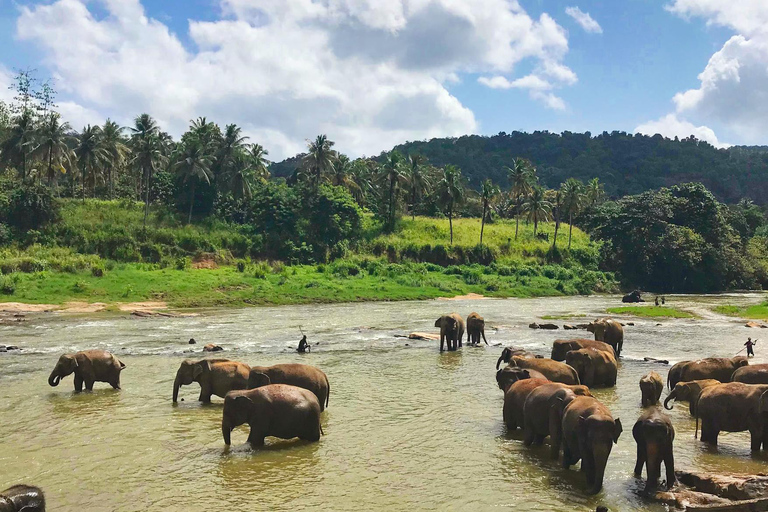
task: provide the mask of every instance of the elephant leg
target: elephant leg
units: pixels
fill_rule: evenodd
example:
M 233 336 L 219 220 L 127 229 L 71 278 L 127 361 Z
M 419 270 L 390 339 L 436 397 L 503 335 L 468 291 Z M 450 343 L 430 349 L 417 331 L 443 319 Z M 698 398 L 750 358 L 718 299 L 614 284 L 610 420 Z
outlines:
M 254 447 L 259 447 L 264 446 L 264 441 L 266 436 L 255 427 L 251 427 L 251 429 L 247 441 Z
M 442 352 L 444 351 L 444 347 L 445 337 L 441 332 L 440 341 L 440 352 Z M 450 343 L 449 345 L 449 350 L 450 348 Z
M 550 454 L 552 458 L 556 460 L 559 455 L 561 443 L 561 426 L 560 415 L 554 407 L 554 405 L 550 411 L 550 422 L 549 420 L 550 429 L 549 433 L 550 439 Z
M 718 443 L 719 429 L 711 420 L 703 420 L 702 424 L 700 440 L 703 442 L 717 446 Z
M 567 442 L 563 442 L 563 453 L 562 466 L 564 469 L 568 469 L 580 459 L 574 455 L 571 448 Z
M 672 487 L 676 482 L 674 458 L 672 443 L 670 442 L 667 447 L 664 459 L 665 468 L 666 472 L 666 484 L 668 489 Z
M 763 441 L 763 434 L 762 429 L 758 426 L 750 430 L 751 444 L 751 451 L 760 451 Z
M 84 379 L 85 387 L 87 391 L 92 391 L 95 381 L 96 380 L 91 377 L 85 377 Z
M 525 446 L 531 446 L 535 441 L 537 437 L 532 428 L 526 427 L 524 431 L 524 437 L 523 442 Z
M 117 390 L 121 389 L 120 386 L 120 373 L 117 373 L 116 377 L 113 377 L 109 383 L 113 388 Z
M 212 387 L 209 382 L 205 384 L 201 383 L 201 391 L 199 397 L 199 401 L 205 403 L 210 403 L 212 394 Z
M 83 378 L 79 375 L 76 373 L 74 377 L 74 389 L 77 393 L 82 392 L 83 386 Z
M 592 453 L 588 450 L 586 450 L 586 453 L 582 454 L 582 465 L 581 469 L 585 474 L 588 487 L 592 487 L 595 482 L 595 472 L 594 461 Z
M 647 452 L 645 444 L 643 441 L 637 443 L 637 455 L 636 464 L 634 470 L 634 475 L 638 478 L 642 476 L 642 469 L 646 462 L 647 458 Z
M 543 444 L 546 437 L 546 435 L 540 434 L 536 434 L 534 442 L 537 445 L 541 445 Z

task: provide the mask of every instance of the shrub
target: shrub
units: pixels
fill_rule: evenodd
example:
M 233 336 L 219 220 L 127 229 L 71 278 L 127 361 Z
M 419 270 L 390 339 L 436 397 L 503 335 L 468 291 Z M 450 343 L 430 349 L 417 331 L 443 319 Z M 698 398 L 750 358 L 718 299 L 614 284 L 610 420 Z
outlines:
M 39 184 L 33 184 L 20 187 L 13 190 L 10 194 L 6 214 L 5 222 L 12 228 L 21 233 L 26 233 L 32 230 L 38 230 L 56 221 L 59 217 L 59 205 L 55 200 L 49 188 Z
M 6 295 L 13 295 L 16 290 L 16 281 L 15 276 L 0 276 L 0 293 Z
M 465 269 L 462 273 L 462 278 L 466 284 L 472 285 L 479 284 L 482 280 L 482 272 L 478 270 L 470 269 Z
M 99 265 L 95 265 L 91 267 L 91 273 L 93 277 L 101 278 L 104 274 L 104 268 Z
M 22 258 L 19 262 L 19 271 L 26 273 L 32 273 L 44 271 L 46 266 L 46 262 L 45 261 L 32 258 Z
M 12 234 L 10 229 L 8 225 L 4 223 L 0 223 L 0 245 L 6 245 L 10 243 L 12 239 Z
M 335 262 L 330 266 L 332 273 L 338 276 L 343 277 L 355 276 L 359 275 L 361 270 L 359 266 L 355 263 L 350 261 L 344 260 L 340 260 Z
M 241 273 L 245 272 L 246 267 L 246 263 L 245 260 L 238 260 L 236 264 L 237 270 L 237 271 Z
M 190 258 L 186 257 L 180 257 L 175 260 L 175 269 L 178 270 L 185 270 L 191 267 L 191 262 Z
M 271 272 L 271 268 L 267 262 L 258 262 L 255 266 L 254 273 L 254 277 L 258 279 L 266 279 Z

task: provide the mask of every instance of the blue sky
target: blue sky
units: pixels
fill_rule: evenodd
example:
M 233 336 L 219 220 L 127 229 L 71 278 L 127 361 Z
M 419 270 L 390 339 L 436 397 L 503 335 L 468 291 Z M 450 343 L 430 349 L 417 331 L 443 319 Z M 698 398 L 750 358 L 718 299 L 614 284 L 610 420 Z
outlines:
M 299 0 L 58 0 L 54 1 L 0 0 L 0 86 L 19 68 L 37 68 L 39 77 L 55 76 L 63 115 L 76 127 L 111 117 L 125 124 L 144 110 L 155 116 L 173 135 L 181 134 L 189 120 L 202 114 L 220 123 L 236 122 L 271 151 L 274 159 L 289 156 L 302 148 L 305 140 L 323 131 L 354 156 L 377 153 L 407 139 L 533 130 L 602 132 L 616 130 L 684 136 L 692 133 L 715 144 L 763 144 L 768 54 L 768 2 L 749 0 L 621 0 L 519 0 L 464 0 L 459 8 L 452 0 Z M 577 8 L 593 20 L 586 29 L 565 10 Z

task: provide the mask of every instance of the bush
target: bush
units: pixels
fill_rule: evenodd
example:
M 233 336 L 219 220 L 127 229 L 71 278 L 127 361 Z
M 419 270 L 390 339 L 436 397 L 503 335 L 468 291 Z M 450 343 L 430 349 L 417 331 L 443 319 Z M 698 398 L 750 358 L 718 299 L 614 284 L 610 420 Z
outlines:
M 350 261 L 340 260 L 335 262 L 330 266 L 332 273 L 338 276 L 343 277 L 355 276 L 359 275 L 361 270 L 359 266 L 355 263 Z
M 182 258 L 177 258 L 175 261 L 175 269 L 180 271 L 184 270 L 189 269 L 191 265 L 191 261 L 190 258 L 186 257 L 180 257 Z
M 104 274 L 104 268 L 100 266 L 92 266 L 91 269 L 91 273 L 93 277 L 101 278 Z
M 55 200 L 49 188 L 39 184 L 21 186 L 13 190 L 10 194 L 6 212 L 4 222 L 20 233 L 26 233 L 32 230 L 39 230 L 56 221 L 59 217 L 60 206 Z
M 237 270 L 238 272 L 243 273 L 244 273 L 246 268 L 246 264 L 245 260 L 238 260 L 236 264 Z
M 14 295 L 16 288 L 16 281 L 15 276 L 2 276 L 0 279 L 0 294 L 9 295 Z
M 482 280 L 482 272 L 478 270 L 469 269 L 465 269 L 462 273 L 462 278 L 466 284 L 473 285 L 479 284 Z
M 269 273 L 271 273 L 271 269 L 270 265 L 266 262 L 258 262 L 255 266 L 254 273 L 254 277 L 258 279 L 266 279 Z

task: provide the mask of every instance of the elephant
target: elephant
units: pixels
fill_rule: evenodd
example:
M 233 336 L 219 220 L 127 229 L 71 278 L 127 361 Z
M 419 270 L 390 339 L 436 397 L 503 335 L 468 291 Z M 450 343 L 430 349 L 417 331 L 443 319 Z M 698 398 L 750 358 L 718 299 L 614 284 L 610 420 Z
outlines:
M 713 379 L 706 379 L 683 382 L 679 382 L 674 386 L 673 390 L 669 393 L 664 402 L 664 407 L 669 411 L 673 407 L 668 405 L 671 400 L 680 401 L 689 401 L 689 411 L 692 416 L 696 416 L 696 406 L 703 390 L 708 387 L 721 384 L 720 381 Z
M 509 365 L 527 369 L 535 370 L 545 375 L 545 377 L 554 382 L 560 382 L 564 384 L 575 385 L 581 384 L 577 371 L 572 367 L 564 363 L 545 358 L 526 358 L 517 356 L 513 356 L 510 361 Z
M 174 380 L 173 395 L 173 402 L 177 403 L 179 388 L 183 385 L 189 385 L 193 382 L 198 382 L 201 388 L 199 398 L 199 402 L 210 403 L 212 394 L 224 398 L 228 392 L 235 390 L 248 390 L 251 368 L 247 364 L 226 359 L 203 359 L 198 361 L 186 360 L 181 363 Z
M 497 361 L 496 366 L 497 371 L 502 362 L 509 363 L 511 362 L 513 356 L 516 356 L 526 358 L 540 358 L 540 357 L 524 349 L 513 347 L 505 347 L 503 350 L 501 355 Z
M 45 512 L 46 506 L 44 493 L 40 488 L 21 484 L 15 485 L 1 492 L 0 493 L 0 512 Z
M 749 365 L 748 359 L 742 355 L 730 358 L 707 358 L 694 361 L 682 361 L 676 364 L 669 370 L 667 381 L 670 390 L 679 382 L 686 381 L 712 379 L 718 380 L 722 383 L 730 382 L 733 374 L 738 368 Z
M 222 434 L 226 445 L 231 445 L 231 431 L 237 426 L 248 423 L 251 429 L 247 441 L 253 446 L 263 446 L 265 437 L 270 436 L 286 439 L 298 438 L 309 441 L 318 441 L 323 433 L 320 421 L 320 404 L 315 394 L 303 388 L 284 384 L 271 384 L 254 389 L 231 391 L 225 397 L 222 421 Z
M 475 312 L 471 312 L 466 319 L 467 341 L 467 345 L 479 345 L 481 335 L 486 345 L 488 345 L 488 343 L 484 333 L 485 323 L 484 318 Z
M 615 352 L 616 358 L 620 357 L 623 344 L 624 333 L 622 324 L 610 318 L 604 318 L 593 321 L 587 325 L 587 330 L 594 334 L 595 340 L 604 342 L 612 346 Z
M 768 364 L 760 364 L 756 365 L 750 365 L 739 368 L 733 372 L 731 379 L 734 382 L 741 382 L 749 384 L 768 384 Z
M 675 432 L 671 419 L 665 414 L 657 409 L 653 409 L 645 412 L 639 417 L 632 429 L 632 433 L 637 445 L 637 458 L 634 473 L 637 478 L 641 477 L 643 465 L 646 466 L 647 477 L 645 489 L 646 494 L 654 491 L 657 487 L 661 472 L 661 464 L 663 460 L 666 471 L 666 489 L 671 488 L 676 481 L 674 463 L 673 444 Z
M 577 371 L 580 383 L 590 387 L 601 387 L 599 386 L 611 387 L 615 386 L 617 377 L 617 363 L 614 355 L 610 352 L 599 350 L 592 348 L 584 348 L 577 350 L 568 352 L 566 356 L 566 364 Z
M 758 451 L 762 448 L 768 449 L 768 430 L 760 412 L 760 407 L 763 400 L 768 399 L 768 395 L 763 396 L 768 390 L 768 385 L 757 385 L 738 382 L 730 382 L 708 387 L 702 391 L 697 406 L 696 414 L 697 422 L 701 418 L 701 432 L 700 441 L 717 446 L 720 431 L 733 432 L 749 431 L 751 436 L 751 451 Z
M 551 359 L 558 361 L 565 361 L 568 352 L 585 348 L 593 348 L 611 353 L 615 356 L 615 352 L 612 346 L 602 341 L 587 339 L 560 339 L 554 341 L 551 354 Z
M 529 393 L 540 386 L 551 383 L 548 379 L 528 378 L 513 383 L 505 392 L 503 410 L 503 418 L 508 430 L 513 430 L 524 426 L 524 405 Z
M 623 296 L 622 303 L 636 303 L 645 302 L 642 298 L 640 290 L 635 290 Z
M 544 375 L 537 371 L 510 366 L 508 366 L 496 372 L 496 379 L 500 389 L 505 392 L 511 385 L 520 380 L 535 378 L 549 380 Z
M 328 406 L 330 391 L 330 385 L 326 374 L 316 367 L 304 364 L 291 363 L 287 364 L 279 364 L 267 367 L 255 366 L 251 367 L 248 383 L 248 389 L 252 389 L 269 384 L 285 384 L 304 388 L 314 393 L 318 399 L 322 412 Z
M 553 459 L 557 459 L 560 451 L 561 439 L 561 424 L 563 409 L 577 396 L 592 396 L 588 388 L 584 385 L 570 386 L 559 383 L 550 383 L 535 388 L 528 394 L 523 407 L 524 429 L 524 443 L 527 447 L 534 443 L 541 444 L 546 437 L 550 435 L 550 448 Z
M 650 373 L 642 377 L 639 382 L 641 393 L 641 403 L 643 407 L 657 404 L 659 400 L 664 387 L 664 383 L 662 378 L 656 371 L 651 371 Z
M 440 351 L 444 351 L 444 342 L 447 341 L 448 351 L 453 351 L 462 346 L 462 340 L 465 330 L 465 322 L 459 314 L 455 313 L 442 316 L 436 320 L 435 327 L 440 327 Z
M 586 479 L 589 494 L 597 494 L 602 487 L 605 469 L 613 444 L 617 443 L 623 428 L 620 419 L 614 419 L 609 409 L 593 397 L 580 396 L 573 399 L 564 410 L 562 420 L 562 428 L 563 468 L 567 469 L 578 461 L 582 459 L 582 470 L 586 475 Z
M 101 350 L 88 350 L 70 354 L 63 354 L 59 359 L 48 379 L 49 386 L 57 387 L 62 378 L 74 373 L 74 388 L 76 392 L 81 392 L 84 384 L 87 391 L 92 391 L 95 382 L 107 382 L 115 389 L 120 389 L 120 373 L 127 366 L 111 353 Z

